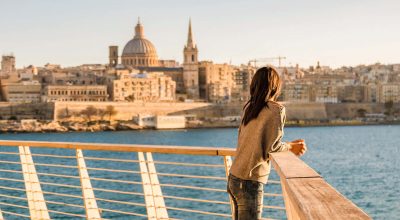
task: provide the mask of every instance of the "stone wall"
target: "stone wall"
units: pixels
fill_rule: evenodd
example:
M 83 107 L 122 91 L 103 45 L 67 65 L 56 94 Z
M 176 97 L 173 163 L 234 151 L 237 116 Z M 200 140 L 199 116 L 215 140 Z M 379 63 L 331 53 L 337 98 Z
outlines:
M 85 109 L 91 105 L 98 109 L 104 109 L 110 105 L 114 106 L 117 113 L 113 118 L 113 120 L 131 120 L 139 114 L 149 114 L 166 115 L 178 112 L 185 112 L 193 109 L 204 108 L 210 105 L 209 103 L 184 103 L 180 102 L 166 103 L 160 103 L 120 102 L 55 102 L 55 115 L 54 119 L 58 120 L 62 119 L 66 112 L 71 115 L 78 113 Z
M 284 103 L 286 110 L 287 120 L 323 120 L 328 118 L 326 107 L 326 105 L 322 103 Z
M 0 115 L 2 119 L 6 119 L 15 118 L 19 120 L 22 119 L 35 119 L 48 120 L 52 120 L 54 116 L 53 114 L 54 110 L 54 103 L 16 103 L 4 102 L 0 102 Z
M 362 109 L 366 110 L 366 113 L 384 113 L 385 109 L 384 104 L 376 103 L 338 103 L 336 104 L 326 104 L 327 114 L 329 118 L 334 119 L 340 118 L 343 119 L 353 119 L 360 116 L 359 115 L 358 110 Z
M 67 118 L 73 120 L 79 121 L 84 120 L 78 114 L 92 104 L 96 109 L 104 109 L 111 104 L 118 113 L 112 118 L 115 120 L 131 120 L 139 114 L 166 115 L 193 115 L 200 119 L 233 116 L 238 116 L 242 114 L 243 103 L 231 104 L 189 103 L 176 102 L 174 103 L 146 103 L 112 102 L 66 102 L 44 103 L 27 103 L 21 104 L 5 102 L 0 102 L 0 115 L 2 119 L 8 119 L 13 116 L 19 119 L 28 119 L 59 120 L 63 119 L 66 113 L 71 115 L 75 114 L 79 116 Z M 352 119 L 358 116 L 358 109 L 364 109 L 368 113 L 384 113 L 385 109 L 384 104 L 372 103 L 339 103 L 335 104 L 313 103 L 284 103 L 288 120 L 308 120 L 345 119 Z M 400 112 L 400 104 L 394 104 L 394 111 Z

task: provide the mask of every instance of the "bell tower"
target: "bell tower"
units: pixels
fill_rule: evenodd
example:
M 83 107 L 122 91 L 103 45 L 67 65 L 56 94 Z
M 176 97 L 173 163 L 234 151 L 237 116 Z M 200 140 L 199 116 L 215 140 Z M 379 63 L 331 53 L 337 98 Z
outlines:
M 184 57 L 183 68 L 183 75 L 184 85 L 188 98 L 195 99 L 199 99 L 199 73 L 198 54 L 198 50 L 197 46 L 194 41 L 193 37 L 191 24 L 191 20 L 189 20 L 188 36 L 186 45 L 185 45 L 183 53 Z
M 118 64 L 118 46 L 109 46 L 109 66 L 112 67 L 116 67 Z

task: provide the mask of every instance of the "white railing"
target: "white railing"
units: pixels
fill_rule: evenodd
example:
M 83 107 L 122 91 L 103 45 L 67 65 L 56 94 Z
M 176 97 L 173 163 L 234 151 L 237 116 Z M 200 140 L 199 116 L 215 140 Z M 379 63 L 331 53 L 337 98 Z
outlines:
M 0 141 L 0 219 L 17 219 L 24 218 L 39 219 L 76 218 L 97 219 L 112 219 L 116 218 L 127 219 L 195 219 L 199 218 L 212 219 L 231 218 L 230 202 L 226 189 L 226 179 L 235 150 L 230 148 L 170 146 L 107 144 L 21 141 Z M 265 193 L 264 218 L 285 218 L 285 213 L 289 219 L 328 219 L 332 215 L 329 211 L 361 219 L 370 218 L 353 204 L 327 185 L 319 175 L 290 152 L 274 154 L 271 158 L 281 180 L 269 180 Z M 298 186 L 302 184 L 308 185 L 312 182 L 329 191 L 327 195 L 318 197 L 312 193 L 322 193 Z M 280 187 L 282 182 L 284 199 Z M 323 200 L 327 198 L 335 198 L 335 200 Z M 346 210 L 341 212 L 336 209 Z

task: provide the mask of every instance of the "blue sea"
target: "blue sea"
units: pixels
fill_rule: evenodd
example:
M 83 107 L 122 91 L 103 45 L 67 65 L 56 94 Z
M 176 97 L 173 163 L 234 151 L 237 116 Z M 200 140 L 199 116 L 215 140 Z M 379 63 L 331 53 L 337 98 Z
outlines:
M 286 128 L 284 139 L 288 141 L 294 139 L 304 138 L 308 146 L 308 152 L 301 158 L 324 177 L 330 184 L 360 207 L 374 219 L 400 219 L 400 125 L 382 125 L 380 126 L 306 127 L 294 127 Z M 235 147 L 237 140 L 237 129 L 194 129 L 192 130 L 181 130 L 161 131 L 153 130 L 83 133 L 38 133 L 0 134 L 0 139 L 84 142 L 138 144 Z M 193 209 L 229 214 L 229 206 L 224 204 L 215 204 L 177 200 L 170 198 L 165 198 L 166 206 L 171 208 L 168 212 L 171 218 L 190 219 L 222 219 L 223 217 L 213 216 L 176 210 L 176 208 Z M 228 201 L 228 196 L 223 192 L 206 192 L 197 190 L 162 186 L 164 195 L 224 201 Z M 188 167 L 174 165 L 156 164 L 157 172 L 202 175 L 210 175 L 223 177 L 225 175 L 223 167 L 210 168 Z M 159 176 L 161 184 L 176 184 L 224 189 L 226 188 L 225 181 L 164 176 Z M 223 164 L 221 157 L 168 155 L 154 154 L 154 159 L 160 161 L 219 164 Z M 92 181 L 93 187 L 107 189 L 135 192 L 142 192 L 142 186 L 133 184 Z M 140 175 L 129 173 L 117 173 L 89 170 L 90 177 L 117 179 L 131 181 L 140 181 Z M 121 163 L 87 160 L 88 167 L 134 170 L 139 171 L 139 165 L 132 163 Z M 20 207 L 6 205 L 9 203 L 27 207 L 26 200 L 11 199 L 0 196 L 0 210 L 28 214 L 28 210 Z M 126 195 L 101 191 L 96 192 L 96 197 L 112 200 L 143 203 L 143 197 L 135 195 Z M 145 207 L 111 203 L 103 200 L 97 202 L 100 208 L 112 209 L 145 214 Z M 137 159 L 137 153 L 119 153 L 84 151 L 84 156 Z M 36 166 L 37 172 L 62 174 L 79 176 L 76 169 Z M 35 163 L 50 163 L 76 166 L 76 161 L 72 159 L 59 159 L 34 156 Z M 79 179 L 72 179 L 49 176 L 40 176 L 40 182 L 62 183 L 79 186 Z M 41 185 L 44 191 L 81 195 L 80 189 L 57 187 L 49 185 Z M 76 152 L 72 150 L 50 149 L 37 149 L 31 148 L 32 153 L 58 154 L 74 156 Z M 45 200 L 82 205 L 82 200 L 75 198 L 69 198 L 45 194 Z M 79 214 L 85 214 L 82 208 L 69 206 L 65 207 L 57 204 L 47 204 L 48 209 L 69 212 Z M 146 219 L 142 217 L 103 211 L 103 218 L 120 219 Z M 264 209 L 263 216 L 276 219 L 286 219 L 285 213 L 281 210 Z M 278 206 L 284 207 L 282 197 L 266 197 L 264 201 L 265 205 Z M 12 182 L 5 180 L 0 180 L 0 186 L 19 188 L 24 189 L 24 182 Z M 0 189 L 0 194 L 25 198 L 24 192 L 4 189 Z M 0 169 L 15 170 L 22 170 L 19 164 L 0 163 Z M 18 155 L 0 154 L 0 161 L 19 161 Z M 280 186 L 276 184 L 267 184 L 265 191 L 269 193 L 280 193 Z M 21 174 L 0 172 L 0 177 L 6 178 L 22 179 Z M 79 217 L 71 217 L 51 212 L 51 217 L 58 219 L 79 219 Z M 1 147 L 0 152 L 17 152 L 17 147 Z M 2 213 L 8 219 L 18 219 L 22 218 Z M 276 173 L 272 173 L 270 179 L 278 180 Z

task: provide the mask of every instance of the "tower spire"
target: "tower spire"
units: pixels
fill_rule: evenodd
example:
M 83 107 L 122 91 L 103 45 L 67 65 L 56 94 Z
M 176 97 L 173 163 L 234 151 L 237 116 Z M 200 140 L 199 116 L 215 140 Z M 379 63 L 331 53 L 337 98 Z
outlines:
M 195 48 L 196 46 L 193 39 L 192 29 L 191 22 L 191 18 L 189 18 L 188 36 L 187 43 L 187 47 L 191 48 Z

